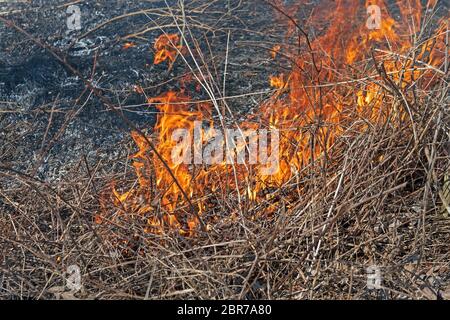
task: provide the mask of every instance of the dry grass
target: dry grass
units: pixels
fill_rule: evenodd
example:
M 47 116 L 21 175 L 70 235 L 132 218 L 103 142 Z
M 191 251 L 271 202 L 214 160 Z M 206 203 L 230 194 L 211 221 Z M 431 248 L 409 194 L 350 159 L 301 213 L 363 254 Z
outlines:
M 229 212 L 238 205 L 235 193 L 216 198 L 215 214 L 224 216 L 208 233 L 199 232 L 195 237 L 183 237 L 173 230 L 161 236 L 145 233 L 145 219 L 123 217 L 112 223 L 95 224 L 93 220 L 99 208 L 102 190 L 118 175 L 132 184 L 135 178 L 130 169 L 117 175 L 117 169 L 129 166 L 126 156 L 109 162 L 81 157 L 65 175 L 64 180 L 47 183 L 7 165 L 0 164 L 0 298 L 29 298 L 148 299 L 399 299 L 439 299 L 450 283 L 450 248 L 448 211 L 443 204 L 449 197 L 445 187 L 450 171 L 448 65 L 437 73 L 434 87 L 413 93 L 414 87 L 396 89 L 410 98 L 411 118 L 396 123 L 388 116 L 382 121 L 367 125 L 367 119 L 352 119 L 329 153 L 329 161 L 316 161 L 280 188 L 272 192 L 271 197 L 258 203 L 242 201 L 243 210 L 237 219 L 228 219 Z M 81 267 L 83 289 L 74 295 L 64 288 L 65 269 L 75 264 Z M 382 289 L 368 290 L 366 268 L 377 265 L 382 273 Z M 402 102 L 393 90 L 386 95 L 383 113 L 390 115 Z M 5 139 L 11 141 L 19 139 L 15 128 L 4 128 Z M 257 215 L 273 203 L 278 207 L 275 214 L 269 216 Z M 210 98 L 218 109 L 222 111 L 221 99 L 210 92 Z M 0 152 L 11 153 L 12 158 L 15 151 L 4 147 Z M 365 79 L 365 83 L 384 80 L 382 73 L 377 80 Z M 376 71 L 374 66 L 365 69 Z

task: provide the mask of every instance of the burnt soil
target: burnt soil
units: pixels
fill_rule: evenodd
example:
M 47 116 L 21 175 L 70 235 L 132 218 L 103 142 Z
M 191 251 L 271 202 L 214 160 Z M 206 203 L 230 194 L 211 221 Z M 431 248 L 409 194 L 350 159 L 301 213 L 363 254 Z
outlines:
M 66 166 L 70 166 L 83 155 L 94 164 L 102 157 L 115 158 L 121 151 L 117 145 L 129 139 L 129 129 L 117 115 L 111 112 L 93 95 L 86 92 L 84 84 L 50 53 L 19 32 L 0 23 L 0 95 L 1 105 L 0 124 L 2 128 L 0 135 L 1 146 L 14 152 L 1 152 L 1 163 L 11 165 L 18 170 L 27 171 L 37 169 L 38 178 L 49 181 L 63 177 Z M 179 60 L 170 71 L 167 64 L 153 65 L 153 42 L 163 32 L 154 26 L 172 23 L 171 17 L 135 15 L 108 23 L 93 32 L 86 33 L 114 17 L 141 10 L 166 8 L 164 1 L 141 2 L 131 1 L 83 1 L 77 4 L 81 10 L 81 30 L 70 31 L 65 23 L 69 15 L 64 1 L 41 1 L 37 4 L 3 4 L 3 16 L 12 20 L 31 35 L 50 46 L 88 79 L 94 79 L 97 87 L 138 127 L 151 129 L 155 121 L 155 110 L 143 105 L 148 97 L 156 96 L 170 89 L 180 89 L 176 78 L 188 70 Z M 230 1 L 233 14 L 228 13 L 227 3 L 217 2 L 207 9 L 205 14 L 194 15 L 198 21 L 191 26 L 193 34 L 200 39 L 201 50 L 208 50 L 207 58 L 215 68 L 220 83 L 223 74 L 228 31 L 230 35 L 227 83 L 227 95 L 237 95 L 269 90 L 267 78 L 280 68 L 270 59 L 269 48 L 278 41 L 282 33 L 263 30 L 268 28 L 264 14 L 270 11 L 262 5 L 245 2 L 237 7 L 238 1 Z M 230 99 L 229 103 L 237 114 L 247 112 L 267 95 L 261 94 L 239 99 Z M 5 141 L 7 128 L 13 128 L 18 123 L 23 123 L 21 141 Z M 138 38 L 126 38 L 131 34 L 148 27 L 155 29 L 143 34 Z M 145 88 L 145 95 L 133 91 L 135 84 Z M 135 46 L 128 49 L 122 48 L 126 42 L 133 42 Z M 164 28 L 165 32 L 177 32 L 175 28 Z M 195 98 L 202 99 L 205 95 L 197 93 Z M 44 158 L 42 163 L 36 163 L 40 156 Z M 209 47 L 202 39 L 208 39 Z

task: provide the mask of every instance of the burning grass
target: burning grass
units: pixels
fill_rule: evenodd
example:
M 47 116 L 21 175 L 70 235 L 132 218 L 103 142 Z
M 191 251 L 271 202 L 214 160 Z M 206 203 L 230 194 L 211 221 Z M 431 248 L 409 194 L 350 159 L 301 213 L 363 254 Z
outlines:
M 121 160 L 130 170 L 120 178 L 102 177 L 105 188 L 101 191 L 92 183 L 100 167 L 92 168 L 86 165 L 85 182 L 80 178 L 79 167 L 71 173 L 78 182 L 59 191 L 27 175 L 9 170 L 1 171 L 4 178 L 21 181 L 20 187 L 44 195 L 33 203 L 32 212 L 44 212 L 59 226 L 61 243 L 51 244 L 44 233 L 30 237 L 24 225 L 31 223 L 21 204 L 4 193 L 3 198 L 19 213 L 17 217 L 5 216 L 1 226 L 6 278 L 5 295 L 22 286 L 35 295 L 42 296 L 56 293 L 53 284 L 66 264 L 82 264 L 84 289 L 76 295 L 87 298 L 151 298 L 284 299 L 439 298 L 444 296 L 450 280 L 448 197 L 449 156 L 448 79 L 448 11 L 442 19 L 435 17 L 436 1 L 430 1 L 424 8 L 419 1 L 398 1 L 399 19 L 395 20 L 383 1 L 375 1 L 383 13 L 380 29 L 367 31 L 361 9 L 345 1 L 313 11 L 303 25 L 290 16 L 299 9 L 275 1 L 269 3 L 279 24 L 286 26 L 285 42 L 273 45 L 267 53 L 269 59 L 283 59 L 291 68 L 269 78 L 275 92 L 245 119 L 236 119 L 224 96 L 220 81 L 215 78 L 187 24 L 177 25 L 177 34 L 162 34 L 155 43 L 155 63 L 184 63 L 190 75 L 178 88 L 146 100 L 159 111 L 155 128 L 147 133 L 132 127 L 131 134 L 137 152 Z M 175 144 L 171 136 L 175 129 L 192 129 L 195 121 L 207 121 L 211 128 L 276 129 L 280 131 L 279 160 L 275 172 L 264 175 L 262 166 L 222 163 L 212 165 L 175 163 L 171 157 Z M 383 275 L 383 288 L 368 290 L 366 268 L 378 265 Z M 23 253 L 22 264 L 8 258 L 7 253 L 18 245 Z M 64 199 L 72 192 L 92 199 L 75 203 Z M 196 144 L 205 145 L 209 131 L 204 130 Z M 208 101 L 195 101 L 199 91 L 208 95 Z M 302 25 L 321 30 L 314 35 Z M 58 207 L 49 211 L 48 204 L 57 203 Z M 194 84 L 197 89 L 189 93 L 189 84 Z M 323 26 L 324 16 L 330 25 Z M 222 80 L 226 83 L 226 66 Z

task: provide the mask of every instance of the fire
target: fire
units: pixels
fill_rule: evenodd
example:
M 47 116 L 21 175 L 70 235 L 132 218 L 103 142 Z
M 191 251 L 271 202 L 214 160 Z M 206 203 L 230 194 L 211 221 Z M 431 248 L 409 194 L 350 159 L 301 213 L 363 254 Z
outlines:
M 338 0 L 335 5 L 329 5 L 313 12 L 311 19 L 313 26 L 323 30 L 317 38 L 311 39 L 302 47 L 302 52 L 287 49 L 282 53 L 293 61 L 291 73 L 287 76 L 282 75 L 270 77 L 270 85 L 278 91 L 260 106 L 258 110 L 238 125 L 242 131 L 256 129 L 278 130 L 281 134 L 276 146 L 272 138 L 269 153 L 277 147 L 279 160 L 271 174 L 266 174 L 266 167 L 257 163 L 230 165 L 226 160 L 213 164 L 174 161 L 174 153 L 179 158 L 188 157 L 182 144 L 173 137 L 180 128 L 194 133 L 196 123 L 209 123 L 209 128 L 201 128 L 195 144 L 197 148 L 204 147 L 219 128 L 211 119 L 212 104 L 194 104 L 186 92 L 170 91 L 158 97 L 150 98 L 147 104 L 156 106 L 159 112 L 153 135 L 148 138 L 156 142 L 156 151 L 165 161 L 164 165 L 139 133 L 132 131 L 132 137 L 139 150 L 132 157 L 138 184 L 122 194 L 112 187 L 113 208 L 121 214 L 137 214 L 147 219 L 147 232 L 162 233 L 168 230 L 177 230 L 184 235 L 192 235 L 197 232 L 200 222 L 197 217 L 205 219 L 208 223 L 216 219 L 211 210 L 214 206 L 216 196 L 234 192 L 251 201 L 270 198 L 270 189 L 281 187 L 300 174 L 306 165 L 327 163 L 333 145 L 347 127 L 363 118 L 373 122 L 382 121 L 389 116 L 399 123 L 408 118 L 405 110 L 387 110 L 385 106 L 392 105 L 392 95 L 373 82 L 361 82 L 354 79 L 372 77 L 382 81 L 375 70 L 381 68 L 386 78 L 402 88 L 409 86 L 421 77 L 421 85 L 426 86 L 433 80 L 433 70 L 420 67 L 433 66 L 438 67 L 443 61 L 445 46 L 443 39 L 445 24 L 437 32 L 439 36 L 432 40 L 422 42 L 420 52 L 414 59 L 410 58 L 412 44 L 411 25 L 417 31 L 420 26 L 422 8 L 419 0 L 399 1 L 400 21 L 393 20 L 384 0 L 368 1 L 365 7 L 356 6 L 355 1 Z M 169 59 L 172 64 L 181 48 L 178 35 L 162 34 L 155 42 L 155 65 Z M 365 10 L 370 5 L 379 5 L 382 17 L 379 29 L 367 30 Z M 294 8 L 286 8 L 280 0 L 276 2 L 278 18 L 286 20 L 285 14 L 298 9 L 305 1 L 301 0 Z M 377 67 L 371 69 L 369 76 L 365 70 L 359 72 L 353 67 L 371 61 Z M 287 37 L 294 37 L 293 22 L 288 19 Z M 197 215 L 193 215 L 183 192 L 192 200 Z M 235 148 L 240 151 L 248 146 L 248 140 L 242 140 Z M 272 58 L 276 58 L 282 46 L 278 45 L 272 49 Z M 277 206 L 274 201 L 261 215 L 270 213 Z M 365 120 L 355 127 L 362 131 L 369 127 Z M 320 25 L 325 16 L 329 22 L 326 27 Z M 178 183 L 168 173 L 170 169 Z M 235 218 L 237 210 L 229 215 Z
M 271 53 L 272 59 L 276 59 L 276 57 L 280 51 L 281 49 L 281 45 L 276 45 L 272 47 Z
M 283 78 L 285 77 L 282 75 L 278 76 L 271 76 L 270 79 L 270 85 L 275 88 L 280 89 L 284 88 L 286 84 Z
M 157 38 L 154 47 L 155 51 L 154 64 L 159 64 L 167 60 L 168 60 L 172 63 L 174 62 L 178 53 L 182 50 L 182 46 L 180 44 L 180 37 L 176 34 L 163 34 Z
M 136 44 L 131 42 L 128 42 L 124 44 L 123 47 L 124 50 L 131 48 L 136 47 Z

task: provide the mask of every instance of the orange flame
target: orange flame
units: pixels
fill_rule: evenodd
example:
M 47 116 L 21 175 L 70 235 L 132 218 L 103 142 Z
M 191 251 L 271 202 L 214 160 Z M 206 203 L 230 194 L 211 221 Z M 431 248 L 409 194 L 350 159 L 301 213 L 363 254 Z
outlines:
M 286 84 L 283 78 L 285 77 L 282 75 L 279 76 L 270 76 L 270 85 L 275 88 L 280 89 L 284 88 Z
M 405 57 L 400 64 L 398 55 L 405 55 L 414 46 L 408 36 L 412 24 L 418 29 L 421 21 L 421 6 L 419 0 L 397 1 L 402 21 L 393 20 L 383 0 L 367 1 L 366 7 L 355 6 L 354 0 L 338 0 L 334 6 L 329 5 L 313 12 L 311 22 L 315 27 L 326 18 L 330 23 L 320 36 L 310 41 L 310 47 L 305 49 L 307 53 L 298 54 L 298 49 L 284 52 L 293 62 L 292 71 L 286 79 L 283 75 L 270 77 L 270 85 L 278 89 L 274 96 L 261 105 L 257 112 L 238 125 L 242 131 L 249 129 L 278 129 L 281 133 L 279 144 L 279 161 L 272 175 L 263 174 L 264 166 L 258 164 L 230 165 L 225 160 L 219 164 L 177 163 L 172 160 L 174 151 L 181 157 L 186 150 L 180 142 L 173 139 L 173 133 L 178 129 L 196 130 L 193 125 L 206 119 L 210 122 L 210 130 L 202 129 L 194 147 L 204 147 L 215 131 L 215 125 L 211 118 L 211 106 L 207 104 L 192 104 L 189 97 L 183 92 L 170 91 L 158 97 L 149 99 L 148 103 L 156 105 L 159 111 L 155 128 L 156 151 L 165 160 L 167 168 L 159 159 L 142 136 L 136 132 L 132 132 L 132 137 L 139 149 L 132 159 L 137 178 L 137 186 L 124 193 L 120 193 L 113 188 L 114 207 L 121 212 L 135 212 L 147 218 L 148 232 L 161 233 L 168 228 L 178 229 L 184 235 L 193 235 L 200 222 L 190 212 L 181 191 L 167 171 L 168 167 L 185 193 L 193 200 L 199 215 L 213 221 L 215 217 L 209 211 L 210 206 L 214 206 L 214 195 L 237 190 L 250 201 L 266 198 L 271 188 L 282 186 L 298 175 L 307 164 L 326 163 L 334 143 L 351 123 L 363 118 L 375 123 L 390 117 L 402 122 L 405 118 L 404 111 L 386 110 L 386 104 L 391 98 L 375 83 L 358 84 L 354 79 L 367 77 L 366 71 L 357 72 L 347 65 L 357 65 L 367 59 L 383 60 L 383 67 L 388 77 L 403 89 L 421 77 L 425 87 L 433 77 L 429 69 L 418 70 L 417 60 L 437 67 L 442 63 L 445 49 L 443 37 L 422 43 L 421 51 L 414 61 Z M 168 60 L 173 63 L 177 54 L 181 49 L 178 35 L 161 35 L 155 42 L 155 64 Z M 374 3 L 380 7 L 382 16 L 380 28 L 375 30 L 367 30 L 365 8 Z M 287 36 L 293 36 L 293 21 L 288 21 Z M 269 214 L 277 207 L 275 202 L 260 214 Z M 293 12 L 293 8 L 286 9 L 280 1 L 276 1 L 282 12 Z M 248 142 L 244 140 L 237 144 L 236 149 L 245 149 Z M 271 52 L 274 59 L 282 46 L 275 46 Z M 359 130 L 365 130 L 368 126 L 367 121 L 359 125 Z M 299 0 L 296 9 L 308 1 Z M 444 23 L 437 34 L 444 34 Z
M 281 45 L 276 45 L 272 47 L 271 53 L 272 59 L 275 59 L 278 54 L 279 53 L 281 49 Z
M 168 60 L 172 63 L 174 62 L 178 53 L 182 50 L 182 46 L 179 44 L 180 40 L 179 36 L 176 34 L 163 34 L 157 38 L 154 47 L 155 51 L 154 64 L 159 64 L 167 60 Z
M 123 47 L 124 50 L 134 47 L 136 47 L 136 44 L 135 44 L 131 42 L 128 42 L 124 44 Z

